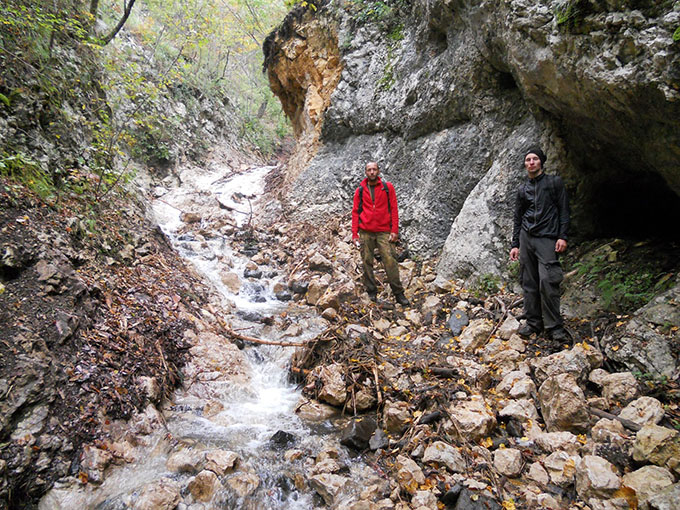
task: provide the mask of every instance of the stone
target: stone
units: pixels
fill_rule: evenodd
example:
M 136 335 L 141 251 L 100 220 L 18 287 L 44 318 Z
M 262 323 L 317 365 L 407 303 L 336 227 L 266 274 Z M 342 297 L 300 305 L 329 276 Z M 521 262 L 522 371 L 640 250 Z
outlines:
M 438 510 L 437 503 L 438 501 L 436 496 L 432 492 L 428 491 L 416 491 L 411 500 L 411 507 L 418 510 Z
M 671 472 L 664 468 L 657 466 L 648 465 L 637 470 L 624 475 L 622 481 L 624 486 L 632 488 L 635 492 L 637 497 L 639 510 L 645 510 L 649 509 L 648 500 L 673 484 L 674 478 Z
M 205 464 L 204 468 L 213 472 L 220 477 L 232 471 L 239 459 L 239 455 L 235 452 L 223 450 L 211 450 L 205 454 Z
M 458 356 L 448 356 L 446 359 L 448 365 L 456 369 L 466 380 L 470 384 L 482 389 L 488 388 L 491 384 L 491 372 L 487 366 Z
M 520 475 L 523 467 L 523 463 L 521 451 L 513 448 L 499 448 L 494 452 L 493 461 L 495 469 L 501 474 L 510 478 L 514 478 Z
M 518 420 L 521 423 L 525 423 L 530 420 L 533 421 L 537 421 L 539 417 L 538 412 L 532 400 L 526 399 L 522 399 L 520 400 L 512 400 L 501 409 L 499 413 L 499 417 L 504 418 L 509 418 Z
M 550 482 L 550 478 L 545 468 L 538 462 L 533 462 L 529 467 L 527 475 L 527 479 L 534 481 L 542 486 L 546 486 Z
M 471 321 L 469 325 L 464 330 L 459 337 L 460 347 L 467 352 L 472 352 L 484 345 L 489 338 L 494 326 L 492 322 L 486 319 L 476 319 Z
M 450 433 L 461 439 L 476 441 L 488 436 L 496 426 L 496 420 L 494 414 L 486 406 L 485 400 L 480 396 L 473 396 L 469 401 L 457 402 L 452 403 L 448 409 L 452 424 L 450 428 Z
M 425 484 L 425 477 L 420 467 L 416 463 L 416 462 L 400 454 L 396 459 L 395 466 L 397 470 L 397 480 L 402 488 L 411 494 L 415 494 L 420 485 Z
M 260 479 L 255 473 L 237 473 L 226 480 L 226 485 L 240 498 L 245 498 L 251 495 L 260 485 Z
M 555 451 L 543 460 L 543 464 L 550 477 L 552 483 L 560 487 L 565 487 L 572 484 L 575 476 L 577 463 L 580 463 L 581 459 L 578 455 L 571 455 L 564 451 Z
M 585 500 L 592 498 L 609 498 L 621 487 L 621 480 L 614 465 L 602 457 L 591 455 L 586 455 L 577 465 L 575 481 L 576 490 L 580 497 Z
M 461 473 L 465 472 L 467 464 L 464 458 L 457 448 L 441 441 L 436 441 L 425 449 L 422 461 L 424 463 L 435 462 L 446 467 L 453 473 Z
M 216 492 L 222 487 L 215 473 L 209 470 L 205 470 L 198 473 L 188 484 L 187 488 L 195 500 L 201 502 L 207 502 L 211 501 Z
M 314 306 L 319 300 L 329 287 L 329 280 L 322 278 L 315 278 L 311 280 L 311 281 L 306 292 L 306 300 L 307 304 Z
M 550 377 L 539 387 L 539 399 L 544 420 L 548 431 L 557 431 L 566 430 L 574 432 L 583 432 L 587 430 L 590 422 L 590 418 L 584 393 L 581 389 L 572 375 L 568 373 L 562 373 L 555 376 Z
M 602 379 L 603 395 L 611 405 L 625 405 L 638 396 L 638 385 L 636 380 L 632 373 L 628 372 L 608 374 Z
M 349 422 L 342 431 L 340 441 L 342 445 L 359 450 L 364 450 L 368 448 L 370 440 L 377 427 L 375 420 L 369 417 L 363 417 L 365 418 L 354 419 Z
M 332 272 L 333 266 L 331 262 L 321 254 L 322 253 L 317 252 L 310 258 L 308 266 L 310 270 L 314 271 L 325 272 Z
M 447 324 L 453 336 L 459 336 L 463 330 L 463 328 L 469 324 L 469 319 L 465 311 L 458 309 L 453 309 L 450 318 L 448 319 Z M 430 298 L 434 297 L 437 301 L 434 307 L 432 305 L 426 308 L 435 308 L 440 302 L 439 298 L 436 298 L 436 296 L 430 296 Z M 425 305 L 423 309 L 426 309 Z
M 392 401 L 386 401 L 383 412 L 383 422 L 386 430 L 390 432 L 401 432 L 412 422 L 412 418 L 408 403 L 401 401 L 394 402 Z
M 103 475 L 104 471 L 109 465 L 113 459 L 113 457 L 109 451 L 90 445 L 84 445 L 80 457 L 80 469 L 88 475 L 88 481 L 92 483 L 101 483 L 103 480 Z
M 506 319 L 503 323 L 498 329 L 497 334 L 500 338 L 504 340 L 508 340 L 515 334 L 516 334 L 520 326 L 520 323 L 514 317 L 510 315 Z
M 594 425 L 591 431 L 591 436 L 594 441 L 602 443 L 610 443 L 616 445 L 621 445 L 625 440 L 626 432 L 622 424 L 617 420 L 611 420 L 604 418 L 602 418 Z
M 348 481 L 346 477 L 339 475 L 327 473 L 322 473 L 309 478 L 310 487 L 316 491 L 323 499 L 328 506 L 333 507 L 335 504 L 338 497 L 346 485 Z
M 269 443 L 273 446 L 277 448 L 287 448 L 293 445 L 297 442 L 298 438 L 293 434 L 286 431 L 280 430 L 275 433 L 272 436 L 269 440 Z
M 150 401 L 154 402 L 158 402 L 161 396 L 161 391 L 160 386 L 157 379 L 153 377 L 143 376 L 138 377 L 138 383 L 142 391 Z
M 601 368 L 594 369 L 596 370 L 591 371 L 588 377 L 588 380 L 601 387 L 603 384 L 606 376 L 611 375 L 607 371 Z
M 334 308 L 330 307 L 325 309 L 324 309 L 321 315 L 325 319 L 331 321 L 335 320 L 338 316 L 337 312 Z
M 258 279 L 262 278 L 263 274 L 263 271 L 259 269 L 254 269 L 246 268 L 244 271 L 243 276 L 246 278 Z
M 601 353 L 593 347 L 587 344 L 576 344 L 572 349 L 563 351 L 543 357 L 536 358 L 530 362 L 532 368 L 536 379 L 539 385 L 543 384 L 548 378 L 554 376 L 566 373 L 570 374 L 578 381 L 584 381 L 588 375 L 592 370 L 600 367 L 603 361 L 603 357 Z
M 161 478 L 161 479 L 150 483 L 144 486 L 139 496 L 132 505 L 133 510 L 173 510 L 181 500 L 180 487 L 178 483 L 167 478 Z
M 204 457 L 199 452 L 195 452 L 187 449 L 183 449 L 170 455 L 166 462 L 167 469 L 172 472 L 185 473 L 195 473 L 202 469 Z
M 674 430 L 656 425 L 651 424 L 643 426 L 637 433 L 633 448 L 633 459 L 640 462 L 649 462 L 669 469 L 680 474 L 680 434 Z
M 536 393 L 536 387 L 532 379 L 524 373 L 520 371 L 512 371 L 505 375 L 496 388 L 497 392 L 502 395 L 507 395 L 513 398 L 518 398 L 529 397 Z
M 660 401 L 652 397 L 643 396 L 631 402 L 619 413 L 619 417 L 629 420 L 642 426 L 649 424 L 657 424 L 663 419 L 665 412 Z
M 377 403 L 377 398 L 375 394 L 375 390 L 371 387 L 361 386 L 359 390 L 355 394 L 353 405 L 353 409 L 360 412 L 366 411 L 373 408 Z
M 649 498 L 647 502 L 649 510 L 677 510 L 678 506 L 678 501 L 680 501 L 680 483 L 676 483 L 663 490 L 659 493 Z
M 318 377 L 323 385 L 318 395 L 319 400 L 335 406 L 343 406 L 347 398 L 347 394 L 343 374 L 345 369 L 339 363 L 320 367 L 318 373 Z M 317 371 L 316 368 L 313 373 Z
M 293 280 L 288 283 L 288 288 L 295 294 L 303 294 L 307 293 L 309 286 L 309 282 L 300 280 Z
M 337 409 L 328 405 L 324 404 L 312 399 L 302 398 L 296 407 L 296 414 L 304 420 L 314 422 L 324 421 L 334 416 L 338 413 Z
M 543 433 L 536 435 L 533 439 L 537 446 L 546 452 L 554 452 L 561 450 L 573 455 L 577 454 L 580 449 L 581 445 L 578 440 L 577 436 L 567 431 L 560 432 L 555 432 Z

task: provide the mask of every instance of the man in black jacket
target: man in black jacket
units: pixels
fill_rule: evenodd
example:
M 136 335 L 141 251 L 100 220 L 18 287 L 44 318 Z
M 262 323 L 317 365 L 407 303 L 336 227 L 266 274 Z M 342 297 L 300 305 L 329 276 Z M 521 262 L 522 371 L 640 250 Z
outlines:
M 528 336 L 534 333 L 539 333 L 545 328 L 548 336 L 555 340 L 562 341 L 568 339 L 560 312 L 560 300 L 559 285 L 563 278 L 563 273 L 557 255 L 566 251 L 569 222 L 569 208 L 567 194 L 562 180 L 559 176 L 547 175 L 543 172 L 543 166 L 547 158 L 540 148 L 532 148 L 525 154 L 524 163 L 529 178 L 521 184 L 517 193 L 510 260 L 520 260 L 520 279 L 524 294 L 524 303 L 526 323 L 518 332 L 521 336 Z

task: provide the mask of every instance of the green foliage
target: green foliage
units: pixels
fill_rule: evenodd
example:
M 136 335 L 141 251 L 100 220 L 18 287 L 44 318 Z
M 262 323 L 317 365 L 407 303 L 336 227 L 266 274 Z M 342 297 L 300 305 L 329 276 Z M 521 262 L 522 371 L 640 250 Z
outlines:
M 381 77 L 377 82 L 378 88 L 385 91 L 391 89 L 394 84 L 396 80 L 394 73 L 394 65 L 392 53 L 390 50 L 388 54 L 387 62 L 383 71 L 383 75 Z
M 678 27 L 677 27 L 673 34 L 672 39 L 673 37 L 673 41 L 677 42 L 680 41 L 680 26 Z
M 0 101 L 6 105 L 9 109 L 11 103 L 9 98 L 3 94 L 0 93 Z
M 39 164 L 23 154 L 19 153 L 9 155 L 0 153 L 0 175 L 5 176 L 14 181 L 20 183 L 33 191 L 44 201 L 52 202 L 57 193 L 56 188 L 49 173 L 43 170 Z
M 509 261 L 507 268 L 508 275 L 511 280 L 515 281 L 519 280 L 520 272 L 520 262 L 517 260 L 513 261 Z
M 485 273 L 477 278 L 471 289 L 472 293 L 477 297 L 486 297 L 498 293 L 501 287 L 501 280 L 500 276 L 490 273 Z
M 354 18 L 359 24 L 375 23 L 391 40 L 396 41 L 403 39 L 403 16 L 407 13 L 409 6 L 408 0 L 349 0 L 348 7 Z
M 558 26 L 573 27 L 577 22 L 579 18 L 584 12 L 582 7 L 580 4 L 582 0 L 565 0 L 555 6 L 555 18 Z

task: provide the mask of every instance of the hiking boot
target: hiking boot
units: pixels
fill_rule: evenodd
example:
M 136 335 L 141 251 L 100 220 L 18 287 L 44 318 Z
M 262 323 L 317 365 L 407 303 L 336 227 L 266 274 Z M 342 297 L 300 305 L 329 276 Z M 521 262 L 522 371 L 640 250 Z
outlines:
M 570 337 L 566 330 L 562 327 L 558 326 L 558 327 L 551 329 L 548 333 L 549 338 L 556 341 L 561 342 L 565 341 L 570 340 Z
M 525 325 L 519 328 L 517 332 L 521 337 L 528 337 L 535 333 L 540 333 L 542 329 L 536 328 L 528 324 L 525 324 Z
M 403 306 L 410 306 L 410 302 L 405 296 L 403 293 L 399 293 L 401 294 L 396 294 L 395 297 L 396 302 Z

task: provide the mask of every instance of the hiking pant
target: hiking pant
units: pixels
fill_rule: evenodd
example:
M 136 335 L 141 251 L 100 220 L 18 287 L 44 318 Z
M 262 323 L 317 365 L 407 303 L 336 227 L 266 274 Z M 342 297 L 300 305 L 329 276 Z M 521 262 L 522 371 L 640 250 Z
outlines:
M 377 246 L 390 286 L 394 295 L 403 294 L 404 289 L 400 281 L 399 271 L 394 248 L 392 244 L 389 240 L 390 232 L 371 232 L 360 230 L 361 248 L 361 254 L 364 274 L 363 279 L 366 290 L 369 294 L 376 294 L 378 290 L 378 285 L 374 273 L 374 251 Z
M 563 278 L 563 272 L 555 250 L 556 239 L 541 237 L 535 237 L 522 230 L 520 234 L 520 279 L 524 294 L 524 307 L 528 325 L 537 330 L 545 329 L 549 330 L 563 325 L 560 311 L 560 294 L 559 285 Z

